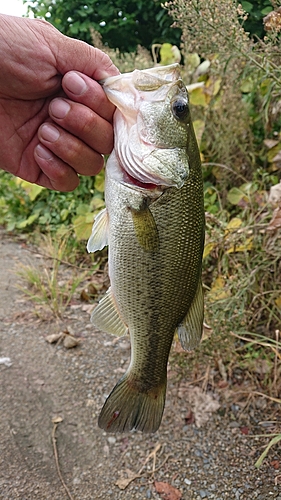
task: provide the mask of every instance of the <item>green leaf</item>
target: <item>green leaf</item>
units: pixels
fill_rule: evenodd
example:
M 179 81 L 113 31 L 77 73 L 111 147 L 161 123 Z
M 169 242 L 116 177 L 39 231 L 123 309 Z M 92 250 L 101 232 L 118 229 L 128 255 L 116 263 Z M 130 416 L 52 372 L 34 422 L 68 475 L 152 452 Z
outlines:
M 172 44 L 168 43 L 164 43 L 161 45 L 160 52 L 160 64 L 163 65 L 168 65 L 174 63 L 176 59 L 175 60 L 175 55 L 174 53 Z M 179 57 L 180 60 L 180 53 L 178 49 Z
M 100 191 L 98 192 L 104 193 L 104 180 L 105 182 L 104 170 L 102 170 L 97 176 L 96 174 L 95 181 L 95 190 Z
M 45 188 L 36 184 L 30 183 L 24 180 L 19 179 L 18 182 L 22 187 L 28 195 L 31 201 L 34 201 L 38 196 Z
M 62 209 L 60 213 L 61 219 L 63 221 L 65 221 L 67 218 L 69 214 L 69 210 L 67 209 Z
M 189 96 L 190 104 L 194 105 L 195 106 L 200 106 L 207 107 L 208 103 L 207 102 L 206 95 L 203 87 L 199 87 L 189 92 Z
M 254 91 L 256 83 L 254 81 L 251 77 L 247 77 L 249 78 L 244 79 L 241 84 L 240 87 L 241 92 L 245 93 L 249 93 Z
M 272 10 L 272 6 L 268 6 L 261 10 L 261 14 L 265 16 L 271 12 L 272 12 L 273 8 Z
M 250 13 L 252 11 L 253 7 L 253 6 L 250 2 L 246 1 L 244 1 L 242 0 L 241 4 L 243 9 L 247 12 Z
M 198 119 L 193 121 L 193 125 L 197 141 L 199 145 L 200 145 L 203 134 L 205 127 L 205 122 L 202 120 Z
M 78 216 L 73 218 L 73 222 L 74 230 L 76 237 L 78 241 L 85 240 L 86 240 L 90 237 L 92 229 L 94 217 L 95 216 L 91 213 L 87 213 L 87 214 Z
M 105 206 L 105 201 L 97 196 L 95 196 L 92 200 L 90 206 L 91 210 L 94 211 L 99 211 L 99 210 L 104 208 Z
M 189 54 L 185 55 L 185 64 L 188 70 L 190 71 L 194 71 L 200 64 L 200 58 L 198 54 L 196 53 L 187 53 Z
M 78 215 L 82 215 L 84 218 L 86 213 L 87 214 L 89 211 L 89 206 L 86 204 L 82 204 L 84 203 L 80 204 L 79 204 L 76 209 L 76 214 Z
M 236 187 L 234 187 L 228 192 L 227 197 L 228 200 L 231 204 L 236 205 L 245 197 L 245 193 L 240 189 Z
M 26 227 L 31 225 L 39 216 L 39 212 L 36 213 L 31 215 L 26 219 L 16 224 L 16 226 L 18 229 L 22 229 Z

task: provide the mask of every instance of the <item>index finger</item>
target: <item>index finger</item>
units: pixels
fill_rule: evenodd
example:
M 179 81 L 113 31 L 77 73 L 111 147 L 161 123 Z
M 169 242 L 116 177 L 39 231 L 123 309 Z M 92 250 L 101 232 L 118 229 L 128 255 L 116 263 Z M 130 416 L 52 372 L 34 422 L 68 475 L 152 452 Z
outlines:
M 83 104 L 91 109 L 107 121 L 112 122 L 112 119 L 115 107 L 108 99 L 100 84 L 86 75 L 76 71 L 70 71 L 65 74 L 62 80 L 62 86 L 68 97 L 77 102 Z

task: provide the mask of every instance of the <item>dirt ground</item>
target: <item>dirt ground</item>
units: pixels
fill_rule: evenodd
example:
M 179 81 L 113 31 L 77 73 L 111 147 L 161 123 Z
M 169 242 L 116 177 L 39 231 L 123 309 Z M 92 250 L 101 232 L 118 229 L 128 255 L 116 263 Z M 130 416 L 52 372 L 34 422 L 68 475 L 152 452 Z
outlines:
M 33 313 L 32 306 L 15 286 L 19 279 L 15 271 L 20 262 L 31 263 L 35 258 L 28 245 L 7 235 L 2 229 L 0 235 L 0 500 L 62 500 L 70 498 L 77 500 L 160 499 L 172 500 L 229 499 L 281 499 L 281 454 L 278 445 L 273 448 L 259 470 L 253 466 L 268 440 L 258 438 L 253 435 L 271 433 L 281 419 L 276 410 L 273 416 L 268 414 L 268 408 L 264 398 L 257 398 L 254 403 L 243 406 L 222 399 L 220 393 L 203 391 L 199 383 L 194 385 L 187 379 L 179 379 L 170 367 L 166 407 L 161 427 L 155 435 L 143 435 L 137 432 L 124 435 L 108 435 L 97 427 L 97 416 L 105 398 L 127 365 L 130 353 L 128 339 L 114 339 L 96 330 L 90 323 L 88 312 L 79 307 L 70 307 L 63 321 L 57 321 L 50 316 L 49 321 L 40 321 Z M 46 342 L 46 336 L 70 328 L 81 340 L 79 346 L 72 349 Z M 210 407 L 202 410 L 203 416 L 200 428 L 193 419 L 198 398 L 203 393 L 204 405 L 210 395 Z M 68 490 L 68 494 L 58 475 L 57 464 Z M 123 490 L 128 476 L 134 479 Z M 56 461 L 54 449 L 59 453 Z

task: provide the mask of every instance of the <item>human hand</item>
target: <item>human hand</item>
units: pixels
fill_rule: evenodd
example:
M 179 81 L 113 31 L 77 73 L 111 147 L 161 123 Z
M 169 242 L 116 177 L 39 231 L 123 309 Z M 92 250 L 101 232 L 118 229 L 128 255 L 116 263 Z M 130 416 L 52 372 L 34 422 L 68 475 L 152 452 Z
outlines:
M 50 24 L 44 21 L 1 15 L 0 20 L 0 57 L 1 63 L 0 86 L 0 167 L 24 179 L 48 188 L 63 191 L 72 191 L 80 182 L 77 174 L 94 175 L 100 171 L 103 165 L 103 154 L 109 154 L 113 146 L 112 116 L 115 108 L 108 100 L 100 85 L 95 81 L 119 73 L 107 55 L 83 42 L 69 38 L 63 35 Z

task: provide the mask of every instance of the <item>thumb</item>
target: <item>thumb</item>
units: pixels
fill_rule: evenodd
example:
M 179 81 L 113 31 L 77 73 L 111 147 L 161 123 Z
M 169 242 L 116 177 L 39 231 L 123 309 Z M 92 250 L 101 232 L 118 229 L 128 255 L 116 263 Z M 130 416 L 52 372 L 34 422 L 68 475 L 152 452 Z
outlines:
M 107 54 L 96 48 L 82 41 L 70 38 L 61 34 L 57 48 L 57 69 L 59 73 L 63 75 L 68 71 L 75 70 L 80 72 L 98 81 L 110 76 L 114 76 L 120 73 Z

